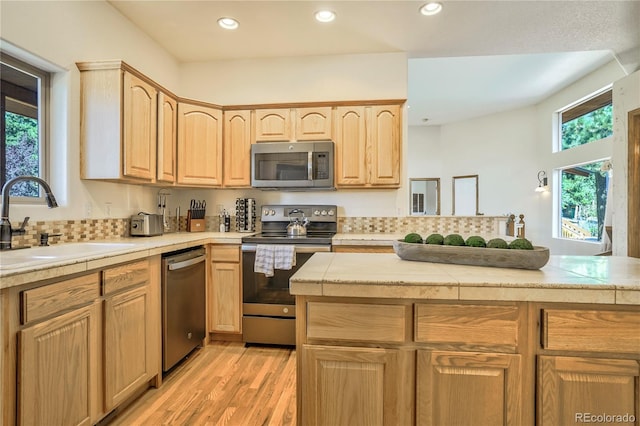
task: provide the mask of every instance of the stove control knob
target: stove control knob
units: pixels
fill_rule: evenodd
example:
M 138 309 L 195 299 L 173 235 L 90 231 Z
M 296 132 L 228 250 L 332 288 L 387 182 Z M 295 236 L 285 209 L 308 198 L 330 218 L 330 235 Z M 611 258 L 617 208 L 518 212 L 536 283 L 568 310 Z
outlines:
M 276 213 L 275 210 L 271 209 L 273 210 L 270 210 L 270 215 L 275 216 Z
M 326 216 L 327 215 L 327 211 L 326 210 L 322 210 L 321 213 L 322 216 Z
M 335 214 L 334 210 L 329 210 L 328 213 L 329 216 L 334 216 Z
M 319 210 L 315 210 L 313 213 L 313 215 L 317 216 L 320 215 L 320 211 Z
M 263 216 L 265 216 L 269 215 L 269 210 L 267 209 L 266 208 L 263 212 Z

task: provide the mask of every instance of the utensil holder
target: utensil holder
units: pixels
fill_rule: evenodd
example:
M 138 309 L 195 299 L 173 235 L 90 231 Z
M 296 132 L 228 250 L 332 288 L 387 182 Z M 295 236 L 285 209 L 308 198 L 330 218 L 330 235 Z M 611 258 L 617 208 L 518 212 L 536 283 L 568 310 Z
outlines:
M 187 231 L 190 232 L 203 232 L 205 229 L 205 219 L 193 219 L 191 216 L 191 212 L 189 209 L 187 216 Z

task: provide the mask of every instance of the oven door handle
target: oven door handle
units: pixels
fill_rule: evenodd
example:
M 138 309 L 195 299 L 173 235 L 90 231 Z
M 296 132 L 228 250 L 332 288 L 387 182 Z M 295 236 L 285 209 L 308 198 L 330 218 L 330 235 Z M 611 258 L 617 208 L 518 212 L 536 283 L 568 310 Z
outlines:
M 327 252 L 331 252 L 331 246 L 327 245 L 312 245 L 305 244 L 301 245 L 295 245 L 295 253 L 306 253 Z M 255 252 L 257 244 L 241 244 L 241 252 Z
M 171 263 L 168 264 L 168 269 L 171 271 L 182 269 L 205 261 L 206 257 L 207 256 L 200 256 L 198 257 L 179 262 Z

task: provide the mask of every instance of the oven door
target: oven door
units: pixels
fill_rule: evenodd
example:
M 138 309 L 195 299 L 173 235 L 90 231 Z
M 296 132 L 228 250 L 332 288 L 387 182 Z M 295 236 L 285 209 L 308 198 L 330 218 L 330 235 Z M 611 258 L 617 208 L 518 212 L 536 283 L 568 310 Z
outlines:
M 256 244 L 242 244 L 242 255 L 243 309 L 243 342 L 251 343 L 295 345 L 295 297 L 289 293 L 289 279 L 315 252 L 327 252 L 331 251 L 330 245 L 296 245 L 296 265 L 290 270 L 283 270 L 275 269 L 273 277 L 268 277 L 261 273 L 254 272 Z

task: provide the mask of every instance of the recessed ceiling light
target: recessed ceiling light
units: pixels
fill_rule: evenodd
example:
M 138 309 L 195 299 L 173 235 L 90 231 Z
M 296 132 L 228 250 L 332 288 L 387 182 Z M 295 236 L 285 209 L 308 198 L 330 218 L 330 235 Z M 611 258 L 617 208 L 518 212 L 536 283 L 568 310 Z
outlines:
M 438 2 L 429 2 L 421 7 L 420 10 L 421 14 L 428 16 L 437 14 L 438 13 L 442 10 L 442 4 Z
M 234 18 L 224 17 L 217 20 L 218 23 L 220 27 L 230 30 L 237 29 L 239 25 L 238 20 L 237 22 Z
M 315 19 L 320 22 L 327 23 L 325 22 L 330 22 L 334 20 L 336 16 L 335 12 L 328 10 L 321 10 L 315 13 Z

